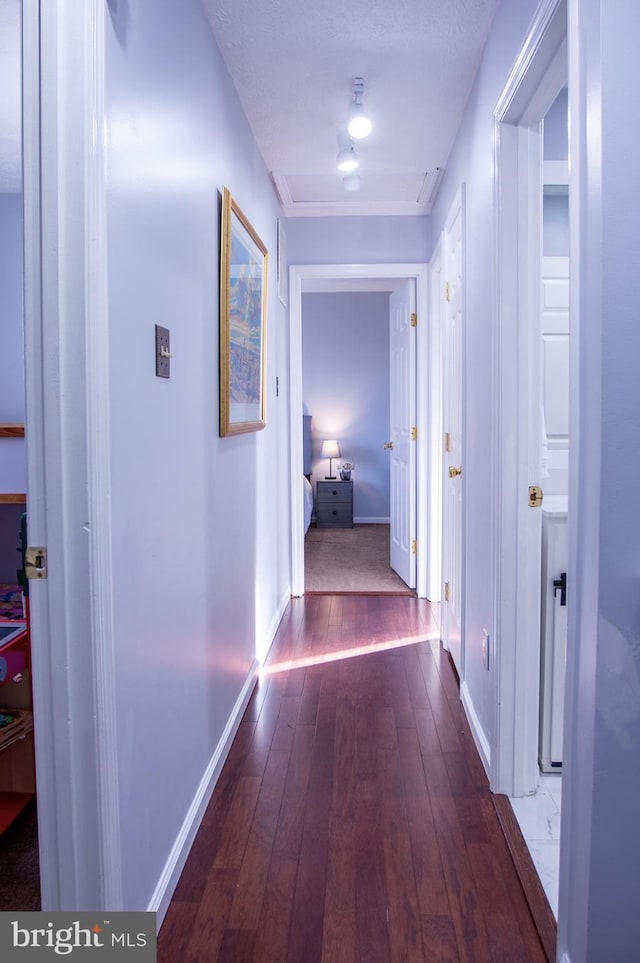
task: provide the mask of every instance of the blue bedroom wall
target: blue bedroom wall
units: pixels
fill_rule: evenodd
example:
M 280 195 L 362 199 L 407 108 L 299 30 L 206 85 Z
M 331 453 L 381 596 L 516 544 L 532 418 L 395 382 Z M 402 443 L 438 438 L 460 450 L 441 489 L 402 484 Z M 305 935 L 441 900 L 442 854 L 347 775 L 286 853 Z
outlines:
M 306 409 L 312 416 L 313 444 L 312 483 L 323 479 L 328 473 L 329 463 L 319 455 L 324 438 L 338 438 L 343 456 L 333 466 L 346 460 L 354 464 L 354 519 L 388 521 L 390 509 L 388 453 L 382 448 L 389 435 L 389 293 L 350 293 L 308 293 L 302 297 L 303 367 L 303 396 Z

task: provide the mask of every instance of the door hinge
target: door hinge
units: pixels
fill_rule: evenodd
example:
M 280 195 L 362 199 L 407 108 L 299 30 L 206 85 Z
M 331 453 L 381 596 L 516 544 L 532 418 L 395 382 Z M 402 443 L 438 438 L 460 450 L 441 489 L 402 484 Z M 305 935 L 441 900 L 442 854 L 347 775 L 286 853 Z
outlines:
M 542 504 L 543 500 L 543 493 L 542 489 L 538 486 L 529 486 L 529 507 L 538 507 Z
M 411 322 L 411 327 L 417 327 L 417 313 L 413 312 L 411 314 L 410 324 Z
M 418 435 L 418 431 L 416 426 L 413 426 L 411 430 L 411 439 L 416 442 Z
M 451 447 L 450 433 L 446 432 L 445 435 L 445 451 L 450 453 Z
M 444 599 L 447 603 L 449 600 L 449 584 L 447 580 L 444 584 Z
M 444 296 L 446 301 L 450 303 L 450 293 L 451 295 L 450 288 L 450 283 L 446 280 L 444 287 Z
M 417 540 L 413 539 L 411 545 L 411 549 L 413 555 L 417 554 Z
M 28 546 L 25 551 L 24 565 L 25 569 L 25 574 L 27 579 L 47 579 L 47 564 L 48 560 L 46 547 L 42 547 Z

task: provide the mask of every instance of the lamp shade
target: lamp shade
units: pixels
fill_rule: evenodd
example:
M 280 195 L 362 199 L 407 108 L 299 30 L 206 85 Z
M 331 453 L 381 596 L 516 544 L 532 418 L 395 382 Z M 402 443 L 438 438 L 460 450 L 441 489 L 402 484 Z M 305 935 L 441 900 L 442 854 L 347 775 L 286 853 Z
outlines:
M 321 456 L 325 458 L 335 458 L 340 457 L 340 447 L 337 440 L 324 440 L 322 444 Z

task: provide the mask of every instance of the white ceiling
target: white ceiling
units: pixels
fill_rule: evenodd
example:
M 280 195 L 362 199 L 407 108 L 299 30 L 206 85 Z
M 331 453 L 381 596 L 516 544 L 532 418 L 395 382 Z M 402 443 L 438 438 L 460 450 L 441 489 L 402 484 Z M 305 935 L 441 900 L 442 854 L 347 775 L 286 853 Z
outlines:
M 21 55 L 20 46 L 20 0 L 0 0 L 0 192 L 16 192 L 21 190 L 21 101 L 20 68 Z
M 362 213 L 429 213 L 438 179 L 437 170 L 445 168 L 499 0 L 254 0 L 203 0 L 223 57 L 287 215 Z M 365 78 L 364 103 L 375 125 L 368 139 L 356 142 L 362 185 L 360 192 L 345 192 L 335 164 L 338 134 L 345 126 L 356 75 Z
M 288 214 L 401 213 L 429 213 L 439 178 L 438 171 L 446 165 L 497 4 L 496 0 L 330 0 L 202 0 L 257 142 Z M 20 129 L 20 0 L 0 0 L 0 191 L 19 191 L 21 182 Z M 369 138 L 357 143 L 362 185 L 360 192 L 345 192 L 335 165 L 338 132 L 344 129 L 356 75 L 365 77 L 365 105 L 375 125 Z

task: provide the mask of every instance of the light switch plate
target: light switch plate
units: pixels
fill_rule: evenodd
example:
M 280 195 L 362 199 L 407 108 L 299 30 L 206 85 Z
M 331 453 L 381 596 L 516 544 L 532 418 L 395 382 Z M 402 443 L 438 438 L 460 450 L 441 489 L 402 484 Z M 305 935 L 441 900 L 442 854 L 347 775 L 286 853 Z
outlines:
M 170 378 L 170 333 L 168 329 L 155 324 L 155 346 L 156 368 L 156 376 L 166 378 Z

